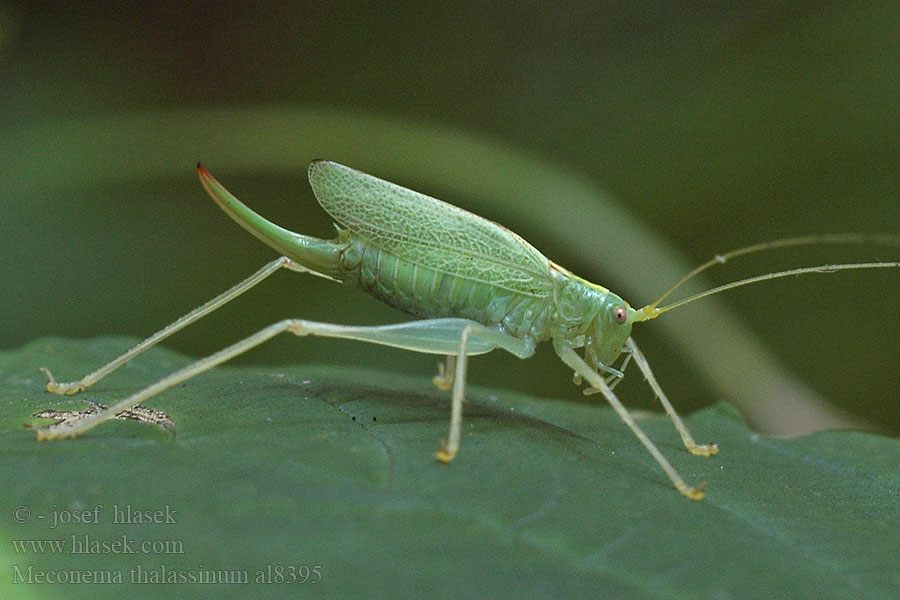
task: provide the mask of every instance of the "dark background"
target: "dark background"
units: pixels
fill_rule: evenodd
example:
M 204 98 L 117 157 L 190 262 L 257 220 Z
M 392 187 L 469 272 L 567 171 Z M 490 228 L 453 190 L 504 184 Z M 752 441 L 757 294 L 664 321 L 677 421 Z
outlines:
M 580 217 L 554 210 L 553 188 L 542 205 L 502 201 L 470 184 L 468 196 L 443 182 L 465 175 L 467 169 L 434 160 L 453 136 L 552 166 L 601 188 L 642 222 L 667 252 L 693 265 L 726 250 L 771 238 L 821 232 L 900 231 L 900 112 L 900 12 L 894 2 L 584 3 L 479 3 L 369 5 L 362 3 L 198 3 L 44 2 L 0 4 L 0 341 L 0 348 L 13 348 L 39 336 L 147 335 L 252 272 L 275 255 L 219 214 L 195 181 L 194 163 L 199 159 L 242 200 L 291 229 L 329 237 L 329 219 L 316 205 L 304 176 L 312 158 L 332 158 L 475 210 L 512 227 L 556 261 L 642 305 L 672 282 L 667 274 L 653 280 L 654 257 L 621 230 L 615 250 L 587 257 L 579 250 L 595 240 L 540 225 Z M 900 432 L 898 271 L 890 270 L 812 277 L 753 287 L 721 297 L 779 362 L 820 395 L 895 432 Z M 382 322 L 403 318 L 350 290 L 284 274 L 165 344 L 194 355 L 206 354 L 286 315 L 342 322 Z M 683 345 L 721 343 L 717 331 L 693 341 L 666 332 L 659 321 L 634 332 L 677 407 L 690 408 L 730 398 L 703 378 Z M 267 363 L 340 362 L 432 375 L 434 359 L 333 341 L 280 339 L 241 360 Z M 478 359 L 469 371 L 477 384 L 532 391 L 539 395 L 581 399 L 551 351 L 524 363 L 506 356 Z M 898 260 L 899 248 L 793 250 L 735 264 L 709 276 L 715 283 L 781 268 L 827 262 Z M 652 406 L 636 370 L 621 389 L 630 406 Z M 480 162 L 487 189 L 514 187 L 521 181 Z M 703 320 L 704 302 L 664 317 Z M 636 284 L 608 267 L 613 263 L 647 273 Z M 602 221 L 590 227 L 597 239 L 613 235 Z M 411 131 L 434 131 L 433 144 L 423 144 Z M 310 125 L 290 127 L 294 113 L 308 114 Z M 375 119 L 381 138 L 357 123 Z

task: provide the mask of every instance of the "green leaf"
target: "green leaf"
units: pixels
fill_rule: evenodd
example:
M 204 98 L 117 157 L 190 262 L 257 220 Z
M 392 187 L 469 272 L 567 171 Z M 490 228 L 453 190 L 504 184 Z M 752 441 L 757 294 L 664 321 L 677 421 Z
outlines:
M 77 398 L 46 394 L 38 367 L 49 366 L 61 380 L 76 379 L 128 348 L 135 340 L 119 338 L 76 341 L 42 339 L 0 357 L 0 467 L 3 477 L 0 529 L 0 595 L 4 597 L 118 598 L 131 584 L 132 570 L 140 565 L 146 578 L 166 572 L 182 578 L 247 573 L 248 584 L 141 585 L 135 590 L 146 598 L 195 597 L 465 597 L 814 598 L 886 598 L 900 588 L 900 445 L 897 440 L 856 432 L 829 432 L 796 439 L 770 439 L 749 431 L 726 405 L 705 410 L 687 419 L 696 437 L 718 441 L 722 452 L 711 459 L 688 455 L 664 416 L 641 418 L 640 423 L 689 482 L 708 481 L 706 499 L 693 503 L 676 493 L 653 460 L 611 410 L 591 403 L 533 398 L 500 390 L 469 389 L 461 453 L 451 465 L 438 464 L 432 455 L 448 429 L 448 396 L 429 386 L 430 372 L 411 380 L 385 372 L 303 365 L 275 369 L 220 367 L 153 399 L 149 406 L 167 411 L 178 423 L 174 434 L 134 422 L 109 422 L 76 440 L 40 443 L 23 426 L 40 409 L 84 408 L 86 400 L 111 403 L 189 361 L 167 350 L 152 349 Z M 122 575 L 123 585 L 22 584 L 32 565 L 32 579 Z M 176 523 L 114 523 L 115 511 L 129 507 Z M 21 547 L 26 540 L 61 540 L 62 552 Z M 282 583 L 319 564 L 322 582 Z M 107 542 L 108 552 L 72 554 L 75 543 Z M 180 554 L 141 553 L 144 540 Z M 273 583 L 255 583 L 258 572 Z

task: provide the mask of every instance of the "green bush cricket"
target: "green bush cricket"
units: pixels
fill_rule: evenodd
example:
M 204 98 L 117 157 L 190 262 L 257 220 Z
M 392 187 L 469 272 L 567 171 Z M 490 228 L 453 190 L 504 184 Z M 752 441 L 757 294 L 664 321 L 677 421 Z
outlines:
M 309 180 L 319 202 L 338 224 L 338 238 L 325 240 L 295 233 L 271 223 L 238 201 L 198 163 L 200 183 L 218 206 L 245 229 L 283 255 L 248 278 L 179 319 L 98 370 L 73 383 L 58 383 L 48 369 L 48 391 L 64 394 L 81 392 L 143 351 L 243 293 L 277 271 L 286 269 L 352 284 L 392 306 L 423 319 L 410 322 L 380 326 L 349 326 L 298 319 L 284 319 L 226 348 L 190 364 L 113 405 L 80 418 L 36 429 L 38 440 L 74 437 L 167 389 L 216 366 L 284 332 L 356 340 L 447 357 L 433 381 L 442 390 L 452 389 L 449 436 L 436 455 L 443 464 L 453 460 L 459 449 L 468 357 L 500 348 L 522 359 L 532 356 L 538 343 L 550 341 L 561 360 L 573 371 L 575 384 L 588 383 L 585 393 L 601 393 L 655 459 L 680 493 L 693 500 L 703 498 L 703 485 L 689 486 L 641 429 L 612 391 L 633 359 L 662 404 L 690 453 L 707 457 L 718 452 L 716 444 L 697 444 L 668 400 L 630 334 L 634 323 L 650 320 L 671 309 L 718 292 L 767 279 L 851 269 L 900 267 L 900 262 L 858 263 L 807 267 L 763 275 L 727 284 L 662 307 L 658 305 L 690 277 L 733 257 L 774 248 L 822 243 L 867 243 L 900 245 L 900 237 L 889 235 L 836 234 L 783 239 L 752 246 L 719 256 L 689 273 L 654 302 L 637 310 L 608 289 L 584 280 L 551 261 L 511 230 L 454 206 L 331 161 L 317 160 L 309 166 Z

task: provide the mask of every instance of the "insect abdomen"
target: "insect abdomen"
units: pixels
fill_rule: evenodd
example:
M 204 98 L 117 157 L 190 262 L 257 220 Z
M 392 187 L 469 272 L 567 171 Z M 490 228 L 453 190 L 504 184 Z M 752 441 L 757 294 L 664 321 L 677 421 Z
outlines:
M 427 266 L 414 264 L 353 236 L 341 256 L 341 265 L 346 273 L 342 278 L 390 305 L 413 315 L 432 318 L 441 317 L 459 317 L 474 320 L 489 326 L 500 324 L 508 333 L 517 337 L 528 335 L 539 339 L 545 337 L 550 299 L 525 295 Z

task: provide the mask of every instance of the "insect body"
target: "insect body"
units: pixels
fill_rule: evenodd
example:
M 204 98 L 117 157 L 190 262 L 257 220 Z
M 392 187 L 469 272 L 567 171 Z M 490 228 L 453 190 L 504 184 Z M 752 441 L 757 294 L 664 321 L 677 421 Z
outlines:
M 59 384 L 48 370 L 48 391 L 67 394 L 82 391 L 147 348 L 231 300 L 282 268 L 313 274 L 357 286 L 388 304 L 424 319 L 395 325 L 358 327 L 293 319 L 282 320 L 239 342 L 174 373 L 110 407 L 74 422 L 59 423 L 38 430 L 38 439 L 72 437 L 166 389 L 207 370 L 283 332 L 358 340 L 448 357 L 433 382 L 444 390 L 452 386 L 450 434 L 436 454 L 442 463 L 452 461 L 459 449 L 467 358 L 501 348 L 522 359 L 531 356 L 539 342 L 550 341 L 563 362 L 574 371 L 576 384 L 583 381 L 607 400 L 662 467 L 678 491 L 692 499 L 702 498 L 704 489 L 687 485 L 621 404 L 612 390 L 630 359 L 636 363 L 669 414 L 686 447 L 694 454 L 709 456 L 717 451 L 716 444 L 697 445 L 668 401 L 630 333 L 634 323 L 652 319 L 667 310 L 700 297 L 761 279 L 742 280 L 658 309 L 658 305 L 675 287 L 654 303 L 637 310 L 609 290 L 578 277 L 554 263 L 512 231 L 459 208 L 333 162 L 320 160 L 311 163 L 308 176 L 318 201 L 339 225 L 337 239 L 324 240 L 288 231 L 268 221 L 237 200 L 199 164 L 200 181 L 213 200 L 240 225 L 283 255 L 244 281 L 158 332 L 125 354 L 79 381 Z M 729 256 L 780 246 L 822 242 L 872 242 L 868 236 L 837 236 L 782 240 L 738 251 Z M 848 268 L 897 267 L 900 263 L 873 263 L 810 268 L 770 274 L 761 278 Z M 712 265 L 712 261 L 692 272 L 688 277 Z M 618 369 L 614 365 L 623 353 L 625 357 Z

